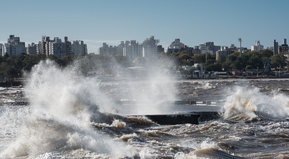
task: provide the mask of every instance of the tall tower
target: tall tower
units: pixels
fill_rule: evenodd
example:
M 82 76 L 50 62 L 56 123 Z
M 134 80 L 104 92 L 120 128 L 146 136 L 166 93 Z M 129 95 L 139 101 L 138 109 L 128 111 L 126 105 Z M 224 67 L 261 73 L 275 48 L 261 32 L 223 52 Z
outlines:
M 240 57 L 242 53 L 242 39 L 240 37 L 238 40 L 240 44 Z
M 279 45 L 278 47 L 278 41 L 277 43 L 275 39 L 274 41 L 273 53 L 274 55 L 278 54 L 278 49 Z

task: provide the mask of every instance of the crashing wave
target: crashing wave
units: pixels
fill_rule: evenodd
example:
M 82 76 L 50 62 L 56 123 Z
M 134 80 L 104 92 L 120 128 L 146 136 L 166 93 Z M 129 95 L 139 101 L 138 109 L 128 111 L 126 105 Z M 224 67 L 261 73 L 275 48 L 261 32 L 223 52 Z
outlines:
M 289 117 L 289 97 L 283 94 L 277 94 L 273 92 L 269 94 L 262 93 L 258 88 L 252 88 L 236 86 L 230 91 L 230 95 L 226 99 L 224 106 L 224 119 L 228 120 L 239 121 L 251 121 L 255 120 L 259 118 L 264 119 L 283 119 Z

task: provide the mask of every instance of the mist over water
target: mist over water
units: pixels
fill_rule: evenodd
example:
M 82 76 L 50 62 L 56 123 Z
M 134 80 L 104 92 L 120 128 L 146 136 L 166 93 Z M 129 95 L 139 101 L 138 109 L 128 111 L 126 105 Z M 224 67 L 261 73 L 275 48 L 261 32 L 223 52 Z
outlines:
M 173 80 L 169 74 L 163 72 L 163 68 L 151 65 L 149 69 L 155 69 L 146 72 L 138 82 L 131 77 L 135 76 L 129 72 L 124 72 L 122 68 L 118 67 L 117 69 L 122 69 L 122 76 L 126 78 L 127 88 L 125 94 L 126 100 L 130 100 L 134 101 L 134 107 L 130 107 L 126 112 L 117 101 L 121 101 L 117 97 L 106 94 L 101 90 L 101 86 L 109 84 L 109 81 L 100 80 L 97 74 L 92 76 L 83 76 L 81 70 L 81 60 L 66 68 L 60 68 L 53 62 L 48 60 L 41 62 L 33 68 L 30 74 L 27 74 L 27 83 L 25 84 L 24 93 L 28 99 L 29 105 L 29 111 L 16 117 L 19 123 L 15 141 L 6 148 L 1 154 L 1 158 L 12 158 L 21 156 L 25 156 L 29 158 L 34 158 L 42 154 L 49 152 L 58 152 L 82 149 L 99 154 L 103 154 L 112 158 L 116 157 L 133 156 L 136 152 L 134 148 L 121 141 L 117 141 L 104 133 L 93 128 L 92 123 L 96 123 L 107 114 L 120 112 L 124 113 L 128 112 L 137 114 L 140 113 L 156 113 L 162 110 L 160 107 L 175 99 L 175 90 Z M 116 127 L 125 126 L 125 122 L 115 121 L 111 125 Z
M 107 96 L 99 91 L 99 79 L 83 77 L 74 69 L 69 68 L 63 69 L 58 68 L 52 61 L 43 61 L 34 67 L 31 74 L 29 75 L 28 82 L 25 87 L 25 93 L 28 98 L 30 105 L 30 112 L 24 115 L 25 119 L 22 121 L 16 141 L 9 146 L 1 155 L 5 158 L 21 156 L 26 156 L 33 158 L 45 152 L 58 151 L 63 151 L 72 149 L 84 149 L 103 154 L 115 156 L 133 155 L 134 149 L 121 142 L 114 141 L 112 138 L 93 129 L 90 124 L 92 117 L 97 118 L 99 110 L 111 112 L 112 106 Z

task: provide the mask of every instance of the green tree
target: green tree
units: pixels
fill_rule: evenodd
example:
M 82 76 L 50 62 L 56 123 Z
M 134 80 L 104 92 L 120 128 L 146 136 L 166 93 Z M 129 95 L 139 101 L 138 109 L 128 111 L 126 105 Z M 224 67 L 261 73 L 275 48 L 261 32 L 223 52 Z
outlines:
M 246 65 L 246 69 L 247 71 L 247 66 L 250 66 L 250 69 L 253 69 L 262 68 L 263 66 L 262 58 L 256 54 L 252 54 L 249 58 L 249 59 Z
M 271 67 L 277 69 L 278 67 L 280 68 L 284 68 L 282 67 L 286 66 L 286 56 L 285 58 L 284 54 L 278 54 L 274 55 L 270 57 L 271 61 Z
M 194 63 L 205 63 L 206 61 L 206 54 L 197 54 L 193 56 L 193 59 Z
M 205 66 L 205 70 L 208 71 L 222 71 L 222 65 L 219 63 L 215 63 L 217 64 L 209 64 Z

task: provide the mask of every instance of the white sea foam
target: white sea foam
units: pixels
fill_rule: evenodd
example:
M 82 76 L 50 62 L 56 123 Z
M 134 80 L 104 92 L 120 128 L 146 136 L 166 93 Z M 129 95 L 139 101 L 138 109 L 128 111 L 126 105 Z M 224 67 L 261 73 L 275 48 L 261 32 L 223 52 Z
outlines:
M 17 127 L 15 131 L 17 132 L 15 141 L 8 145 L 0 154 L 0 158 L 29 157 L 27 158 L 45 157 L 53 155 L 66 157 L 67 152 L 81 150 L 95 153 L 99 155 L 109 156 L 109 158 L 116 158 L 128 156 L 135 156 L 136 150 L 122 141 L 118 141 L 93 128 L 93 123 L 97 123 L 99 113 L 114 113 L 123 108 L 114 103 L 115 99 L 100 90 L 101 81 L 96 77 L 84 77 L 79 71 L 79 65 L 73 65 L 67 68 L 59 68 L 51 61 L 47 60 L 41 62 L 32 69 L 31 73 L 27 74 L 27 82 L 24 91 L 29 103 L 29 111 L 17 118 L 21 126 Z M 135 113 L 149 113 L 162 112 L 166 104 L 174 100 L 176 95 L 173 79 L 171 75 L 163 71 L 162 67 L 150 66 L 148 73 L 141 82 L 135 82 L 129 79 L 126 82 L 130 83 L 127 92 L 127 96 L 136 100 L 134 109 Z M 116 120 L 109 126 L 121 128 L 125 127 L 126 123 Z M 134 76 L 127 72 L 127 76 Z
M 61 69 L 55 66 L 54 62 L 48 61 L 44 61 L 33 68 L 32 72 L 29 76 L 29 81 L 25 87 L 25 92 L 29 98 L 31 110 L 28 117 L 22 122 L 22 126 L 19 131 L 16 141 L 11 144 L 0 154 L 0 158 L 12 158 L 22 156 L 27 156 L 30 158 L 34 158 L 41 154 L 53 151 L 64 151 L 78 149 L 84 149 L 101 154 L 107 154 L 112 157 L 116 157 L 131 156 L 135 153 L 134 149 L 121 142 L 114 141 L 113 139 L 93 129 L 90 125 L 90 118 L 97 115 L 98 110 L 102 110 L 110 111 L 110 103 L 106 96 L 98 90 L 98 79 L 82 77 L 74 69 Z
M 262 93 L 258 88 L 253 88 L 236 86 L 228 92 L 230 95 L 228 96 L 224 105 L 224 111 L 225 111 L 224 115 L 225 119 L 238 120 L 252 120 L 257 118 L 258 116 L 264 118 L 285 118 L 289 116 L 289 97 L 283 94 L 272 92 L 269 94 Z

